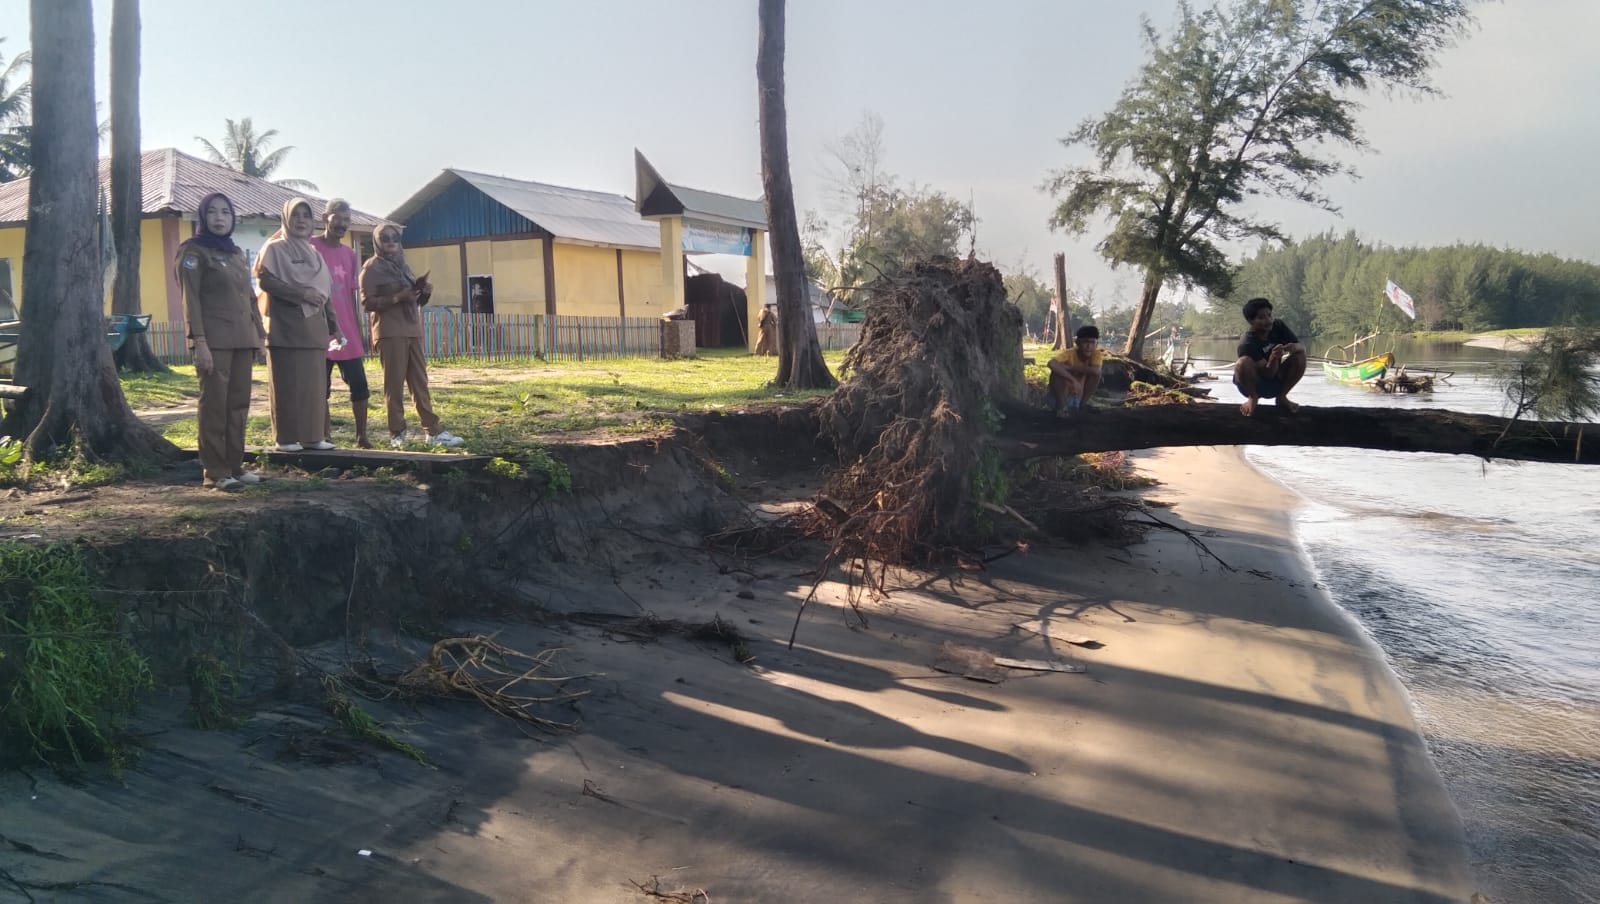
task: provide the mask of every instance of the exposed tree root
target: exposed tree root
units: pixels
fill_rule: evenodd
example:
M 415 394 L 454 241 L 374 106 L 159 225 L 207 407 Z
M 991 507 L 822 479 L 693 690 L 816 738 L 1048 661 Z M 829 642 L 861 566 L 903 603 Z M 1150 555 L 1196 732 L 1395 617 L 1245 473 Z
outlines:
M 576 723 L 556 721 L 537 714 L 536 708 L 572 701 L 587 695 L 588 691 L 568 691 L 562 687 L 568 682 L 591 676 L 552 676 L 547 674 L 561 649 L 549 649 L 531 655 L 509 648 L 484 635 L 443 639 L 434 644 L 428 658 L 398 679 L 397 688 L 407 699 L 463 697 L 474 699 L 495 713 L 549 732 L 575 731 Z

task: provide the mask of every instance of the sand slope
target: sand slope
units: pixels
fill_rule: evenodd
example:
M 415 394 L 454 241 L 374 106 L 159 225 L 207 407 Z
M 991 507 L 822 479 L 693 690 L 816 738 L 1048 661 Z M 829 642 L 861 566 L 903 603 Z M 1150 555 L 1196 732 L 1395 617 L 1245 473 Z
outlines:
M 355 751 L 359 761 L 321 767 L 282 753 L 312 714 L 287 705 L 262 713 L 238 733 L 206 733 L 164 724 L 124 786 L 102 778 L 75 787 L 43 775 L 0 775 L 0 866 L 39 900 L 632 902 L 648 900 L 632 883 L 723 902 L 1460 901 L 1471 895 L 1456 818 L 1383 658 L 1315 587 L 1285 539 L 1292 498 L 1229 451 L 1194 449 L 1149 454 L 1141 464 L 1167 483 L 1150 494 L 1177 504 L 1161 516 L 1194 530 L 1237 571 L 1224 571 L 1177 533 L 1159 532 L 1133 550 L 1039 551 L 1002 560 L 981 575 L 906 575 L 906 588 L 868 607 L 869 628 L 848 623 L 840 584 L 826 587 L 785 649 L 807 562 L 763 561 L 755 577 L 717 573 L 702 560 L 641 547 L 611 575 L 550 572 L 532 592 L 552 610 L 637 614 L 619 587 L 662 618 L 727 618 L 748 634 L 755 668 L 735 664 L 727 651 L 672 637 L 641 645 L 580 624 L 476 624 L 522 650 L 559 644 L 567 673 L 592 673 L 577 735 L 536 741 L 464 704 L 374 708 L 438 764 L 429 770 L 393 754 Z M 988 685 L 932 669 L 946 641 L 1022 658 L 1065 658 L 1088 666 L 1085 674 L 1025 673 Z M 1031 619 L 1102 642 L 1098 650 L 1051 642 L 1014 626 Z M 0 900 L 21 895 L 0 875 Z M 40 890 L 51 883 L 102 883 Z

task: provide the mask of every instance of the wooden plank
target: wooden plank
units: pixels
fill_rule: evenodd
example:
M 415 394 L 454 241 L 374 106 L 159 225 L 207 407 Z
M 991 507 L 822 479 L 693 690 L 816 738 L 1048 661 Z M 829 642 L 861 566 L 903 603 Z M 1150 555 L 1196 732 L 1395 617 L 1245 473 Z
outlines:
M 997 666 L 1014 669 L 1068 673 L 1083 673 L 1087 671 L 1085 665 L 1054 660 L 1030 660 L 995 657 L 992 662 Z
M 374 470 L 383 466 L 401 470 L 440 473 L 451 471 L 481 471 L 493 460 L 492 456 L 463 454 L 341 448 L 331 450 L 288 453 L 264 449 L 244 452 L 245 460 L 261 464 L 287 464 L 309 471 L 317 471 L 332 467 L 347 470 L 359 467 Z M 183 449 L 184 455 L 190 458 L 198 457 L 198 449 Z

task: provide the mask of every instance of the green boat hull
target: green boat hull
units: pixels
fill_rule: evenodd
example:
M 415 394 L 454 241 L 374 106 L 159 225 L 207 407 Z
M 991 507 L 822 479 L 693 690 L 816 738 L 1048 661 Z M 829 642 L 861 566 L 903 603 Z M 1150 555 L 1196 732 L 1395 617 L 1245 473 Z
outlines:
M 1357 362 L 1344 364 L 1327 361 L 1322 362 L 1325 377 L 1336 382 L 1360 385 L 1367 384 L 1382 378 L 1395 361 L 1393 353 L 1386 353 Z

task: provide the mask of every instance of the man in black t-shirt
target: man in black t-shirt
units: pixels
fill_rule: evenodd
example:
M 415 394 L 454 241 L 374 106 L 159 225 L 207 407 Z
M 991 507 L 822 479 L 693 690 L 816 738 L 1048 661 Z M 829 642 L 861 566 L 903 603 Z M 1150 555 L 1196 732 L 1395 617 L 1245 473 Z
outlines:
M 1243 307 L 1243 315 L 1251 327 L 1241 337 L 1238 347 L 1233 382 L 1247 399 L 1241 406 L 1241 412 L 1247 417 L 1253 414 L 1258 400 L 1262 398 L 1274 399 L 1276 405 L 1292 415 L 1300 406 L 1288 399 L 1288 394 L 1304 375 L 1307 364 L 1307 349 L 1286 325 L 1275 320 L 1270 300 L 1258 297 L 1250 299 Z

